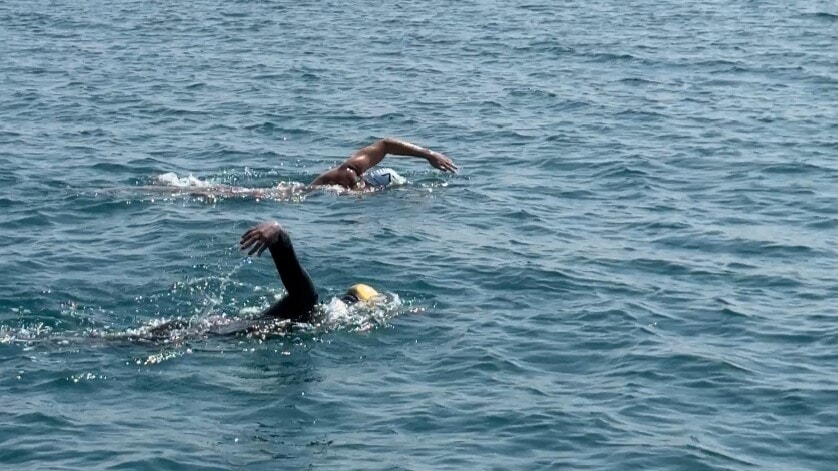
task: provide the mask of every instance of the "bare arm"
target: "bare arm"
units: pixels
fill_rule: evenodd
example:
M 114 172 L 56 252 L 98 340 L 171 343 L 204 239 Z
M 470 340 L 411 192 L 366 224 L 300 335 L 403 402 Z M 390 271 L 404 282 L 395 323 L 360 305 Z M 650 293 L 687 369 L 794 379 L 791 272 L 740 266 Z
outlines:
M 387 154 L 424 158 L 434 167 L 443 171 L 456 172 L 458 168 L 451 159 L 443 154 L 408 142 L 390 138 L 386 138 L 377 141 L 359 150 L 338 167 L 320 175 L 311 185 L 317 185 L 336 184 L 351 188 L 362 174 L 382 161 Z
M 342 166 L 349 166 L 360 175 L 382 161 L 387 154 L 424 158 L 431 165 L 443 171 L 456 172 L 458 169 L 451 159 L 441 153 L 430 150 L 408 142 L 399 140 L 392 138 L 384 138 L 358 151 L 345 162 Z

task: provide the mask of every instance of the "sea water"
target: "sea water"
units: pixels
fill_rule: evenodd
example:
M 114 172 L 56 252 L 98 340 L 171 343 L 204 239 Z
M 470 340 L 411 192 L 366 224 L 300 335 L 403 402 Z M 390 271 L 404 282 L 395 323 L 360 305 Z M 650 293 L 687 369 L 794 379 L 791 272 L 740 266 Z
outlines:
M 835 1 L 393 1 L 375 2 L 11 0 L 0 3 L 0 460 L 3 469 L 690 469 L 834 469 L 838 460 L 838 11 Z M 247 258 L 236 249 L 239 236 L 256 222 L 274 219 L 286 226 L 326 305 L 353 283 L 369 283 L 390 298 L 387 306 L 323 317 L 317 323 L 233 336 L 210 335 L 213 328 L 251 320 L 284 293 L 269 257 Z M 390 135 L 446 153 L 462 169 L 458 175 L 443 174 L 415 157 L 387 157 L 386 164 L 408 179 L 405 185 L 374 192 L 307 190 L 304 185 L 363 146 Z M 155 326 L 175 321 L 182 327 L 154 336 Z

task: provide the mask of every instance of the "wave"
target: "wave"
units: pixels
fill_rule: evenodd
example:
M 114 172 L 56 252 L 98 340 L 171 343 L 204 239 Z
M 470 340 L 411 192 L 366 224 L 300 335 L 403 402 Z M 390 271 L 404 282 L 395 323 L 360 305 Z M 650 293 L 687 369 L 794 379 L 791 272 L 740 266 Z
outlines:
M 806 18 L 812 18 L 818 20 L 829 22 L 833 22 L 838 21 L 838 14 L 827 12 L 814 12 L 810 13 L 805 13 L 800 16 Z

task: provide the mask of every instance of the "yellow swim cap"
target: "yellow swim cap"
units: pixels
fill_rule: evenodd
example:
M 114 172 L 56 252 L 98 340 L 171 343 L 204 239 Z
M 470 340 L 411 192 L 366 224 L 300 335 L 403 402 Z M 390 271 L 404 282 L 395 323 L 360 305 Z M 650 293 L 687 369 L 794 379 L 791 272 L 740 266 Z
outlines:
M 355 284 L 347 290 L 347 294 L 355 297 L 358 301 L 367 302 L 378 296 L 378 292 L 373 288 L 365 284 Z

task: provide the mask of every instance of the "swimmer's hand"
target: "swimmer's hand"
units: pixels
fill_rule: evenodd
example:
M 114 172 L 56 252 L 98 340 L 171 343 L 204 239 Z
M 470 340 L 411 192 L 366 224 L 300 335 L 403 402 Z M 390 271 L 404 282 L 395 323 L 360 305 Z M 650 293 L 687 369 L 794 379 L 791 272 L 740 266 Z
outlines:
M 450 158 L 443 154 L 435 151 L 431 151 L 427 157 L 426 157 L 431 166 L 441 170 L 450 172 L 455 174 L 458 170 L 458 168 L 453 162 Z
M 253 255 L 260 256 L 267 249 L 278 240 L 284 230 L 278 222 L 274 221 L 269 221 L 258 224 L 243 234 L 240 241 L 240 250 L 249 250 L 248 257 Z

